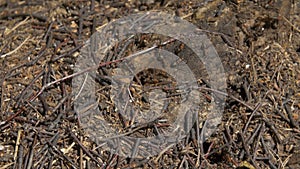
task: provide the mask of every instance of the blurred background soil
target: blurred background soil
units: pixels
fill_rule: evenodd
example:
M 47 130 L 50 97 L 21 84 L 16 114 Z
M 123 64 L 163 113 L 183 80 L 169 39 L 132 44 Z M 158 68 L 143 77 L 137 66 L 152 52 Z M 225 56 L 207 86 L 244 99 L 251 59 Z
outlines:
M 9 168 L 246 168 L 250 169 L 257 168 L 300 168 L 300 130 L 299 126 L 300 114 L 300 1 L 294 0 L 179 0 L 174 1 L 138 0 L 115 1 L 93 0 L 68 1 L 64 0 L 53 1 L 31 0 L 18 1 L 0 0 L 0 169 Z M 51 84 L 36 98 L 35 97 L 45 85 L 72 74 L 75 61 L 82 46 L 98 28 L 114 20 L 130 14 L 151 10 L 160 11 L 183 18 L 205 31 L 217 50 L 226 72 L 228 96 L 222 122 L 215 133 L 202 145 L 198 144 L 195 134 L 201 124 L 195 125 L 189 137 L 154 157 L 142 159 L 125 158 L 103 150 L 87 137 L 80 125 L 76 114 L 73 110 L 71 78 Z M 151 36 L 137 37 L 132 45 L 138 46 L 151 47 Z M 111 119 L 120 117 L 111 115 Z

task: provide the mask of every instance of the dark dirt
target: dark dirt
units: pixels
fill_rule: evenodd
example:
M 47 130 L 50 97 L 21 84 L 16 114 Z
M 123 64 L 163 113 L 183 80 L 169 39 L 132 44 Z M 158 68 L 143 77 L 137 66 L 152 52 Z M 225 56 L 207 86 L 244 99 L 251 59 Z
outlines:
M 175 1 L 137 0 L 119 1 L 68 1 L 64 0 L 52 1 L 8 1 L 0 0 L 0 165 L 0 169 L 11 168 L 241 168 L 288 168 L 292 169 L 300 168 L 300 24 L 300 1 L 288 0 L 207 0 Z M 194 24 L 206 33 L 214 45 L 222 61 L 226 74 L 228 95 L 222 121 L 217 130 L 205 143 L 199 145 L 196 134 L 201 128 L 201 124 L 195 124 L 189 136 L 179 143 L 167 149 L 161 154 L 149 158 L 139 159 L 125 158 L 103 150 L 86 135 L 73 108 L 72 78 L 61 79 L 74 73 L 73 66 L 82 46 L 98 28 L 114 20 L 130 14 L 152 10 L 161 11 L 172 15 L 176 15 Z M 105 119 L 126 134 L 133 122 L 124 120 L 115 112 L 113 103 L 109 98 L 109 90 L 101 87 L 109 85 L 110 81 L 104 77 L 109 74 L 115 64 L 109 64 L 99 70 L 99 89 L 97 94 L 100 99 L 99 108 L 105 115 Z M 146 95 L 141 95 L 139 83 L 149 88 L 154 88 L 160 83 L 169 88 L 173 85 L 164 82 L 173 79 L 156 71 L 151 77 L 144 74 L 152 74 L 146 71 L 137 76 L 143 81 L 135 80 L 136 87 L 131 90 L 145 108 L 149 107 Z M 139 50 L 148 48 L 168 38 L 155 35 L 138 35 L 131 41 L 121 57 L 125 57 Z M 172 42 L 162 47 L 180 56 L 185 56 L 187 63 L 193 54 L 182 43 Z M 160 125 L 159 132 L 168 127 L 160 123 L 142 126 L 133 136 L 148 136 L 154 133 L 154 126 Z M 200 65 L 198 69 L 194 68 L 201 86 L 209 87 L 203 69 Z M 123 49 L 126 40 L 110 51 L 112 58 Z M 172 102 L 182 99 L 173 91 L 169 91 L 168 95 L 174 95 Z M 210 92 L 203 92 L 207 100 L 210 101 Z M 167 109 L 166 116 L 172 119 L 168 113 L 172 109 L 172 105 Z

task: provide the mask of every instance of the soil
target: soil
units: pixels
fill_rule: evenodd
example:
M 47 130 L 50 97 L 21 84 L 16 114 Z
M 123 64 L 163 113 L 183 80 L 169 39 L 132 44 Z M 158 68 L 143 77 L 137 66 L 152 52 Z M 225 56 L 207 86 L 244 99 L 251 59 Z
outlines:
M 142 168 L 288 168 L 292 169 L 300 168 L 300 21 L 300 1 L 284 0 L 183 0 L 178 1 L 136 0 L 120 1 L 88 0 L 72 1 L 68 0 L 48 1 L 39 0 L 9 1 L 0 0 L 0 168 Z M 102 149 L 97 142 L 89 137 L 80 122 L 80 117 L 74 109 L 74 102 L 76 98 L 72 93 L 72 80 L 74 76 L 74 66 L 83 46 L 93 33 L 110 22 L 128 15 L 146 11 L 159 11 L 179 17 L 195 25 L 208 36 L 217 51 L 225 70 L 227 86 L 226 102 L 221 123 L 213 134 L 202 144 L 197 136 L 205 120 L 201 117 L 199 122 L 193 126 L 188 136 L 178 143 L 165 149 L 160 154 L 146 158 L 130 158 L 121 156 Z M 121 133 L 137 137 L 147 137 L 168 130 L 169 125 L 161 121 L 173 122 L 175 115 L 171 113 L 177 103 L 184 98 L 175 90 L 172 77 L 163 73 L 152 70 L 144 71 L 135 76 L 130 90 L 136 100 L 136 105 L 145 110 L 149 110 L 149 90 L 160 86 L 170 99 L 163 116 L 149 124 L 136 125 L 133 120 L 124 119 L 116 111 L 114 100 L 110 98 L 110 89 L 106 88 L 111 84 L 109 77 L 120 60 L 140 50 L 146 50 L 154 46 L 168 50 L 177 55 L 182 57 L 185 62 L 192 62 L 193 54 L 182 42 L 172 41 L 162 44 L 170 38 L 151 34 L 139 34 L 132 39 L 122 41 L 111 49 L 104 60 L 105 66 L 100 67 L 96 76 L 97 86 L 98 107 L 103 114 L 103 118 Z M 210 88 L 204 66 L 199 63 L 199 67 L 194 66 L 193 71 L 196 75 L 199 87 Z M 209 104 L 212 100 L 212 91 L 203 91 L 203 99 Z M 204 109 L 209 109 L 208 105 L 203 104 Z

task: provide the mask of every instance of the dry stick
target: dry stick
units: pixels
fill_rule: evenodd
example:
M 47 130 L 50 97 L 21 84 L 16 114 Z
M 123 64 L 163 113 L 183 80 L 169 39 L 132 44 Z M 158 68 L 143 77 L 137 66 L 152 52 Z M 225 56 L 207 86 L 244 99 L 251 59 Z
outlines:
M 245 140 L 244 134 L 241 132 L 239 133 L 241 138 L 244 149 L 246 152 L 246 153 L 247 156 L 245 157 L 249 158 L 250 156 L 250 151 L 249 151 L 247 142 Z
M 221 151 L 223 149 L 229 145 L 226 144 L 224 145 L 223 145 L 219 147 L 218 148 L 213 150 L 211 152 L 204 154 L 208 157 L 216 153 Z M 233 141 L 233 143 L 234 143 L 234 142 Z M 236 163 L 235 162 L 235 164 L 236 164 Z
M 54 159 L 54 155 L 52 155 L 51 154 L 50 159 L 48 163 L 48 169 L 52 169 L 52 167 Z M 51 152 L 53 154 L 54 154 L 52 150 Z
M 33 157 L 34 155 L 34 148 L 37 140 L 37 136 L 35 135 L 34 139 L 31 146 L 29 158 L 27 165 L 28 166 L 25 168 L 30 169 L 32 168 Z
M 67 26 L 67 25 L 63 23 L 63 27 L 67 32 L 68 33 L 70 34 L 70 37 L 74 43 L 75 46 L 79 46 L 78 41 L 78 39 L 76 38 L 78 38 L 75 33 L 71 31 L 71 28 Z
M 80 151 L 80 169 L 83 169 L 83 152 L 81 148 Z M 83 139 L 83 138 L 81 135 L 80 140 L 81 143 Z
M 183 168 L 183 164 L 186 160 L 186 157 L 185 154 L 181 162 L 180 163 L 179 167 L 177 168 Z
M 286 105 L 288 104 L 284 104 L 284 107 L 288 115 L 289 120 L 292 127 L 299 128 L 299 126 L 298 126 L 296 121 L 294 120 L 291 109 L 289 109 L 291 108 Z
M 287 23 L 291 25 L 294 29 L 300 33 L 300 29 L 299 29 L 286 18 L 285 16 L 281 16 Z
M 105 141 L 118 138 L 126 136 L 136 132 L 136 131 L 140 131 L 139 130 L 147 127 L 152 126 L 158 121 L 154 120 L 146 123 L 141 124 L 129 131 L 125 133 L 121 134 L 106 138 L 107 139 L 103 139 L 103 141 Z
M 261 106 L 261 102 L 260 104 L 259 102 L 251 114 L 247 122 L 243 131 L 243 134 L 245 134 L 252 119 L 254 115 L 260 107 Z
M 259 168 L 255 162 L 253 158 L 253 156 L 252 155 L 250 161 L 251 161 L 255 169 L 256 167 L 256 169 Z
M 7 36 L 8 35 L 20 26 L 24 24 L 26 24 L 27 20 L 28 22 L 29 17 L 26 17 L 26 18 L 11 29 L 7 29 L 7 31 L 4 31 L 4 36 Z
M 274 133 L 279 144 L 283 143 L 282 142 L 281 138 L 279 133 L 275 127 L 273 122 L 270 120 L 265 119 L 267 118 L 263 118 L 263 119 L 265 123 L 271 130 L 272 132 L 273 130 L 273 134 Z
M 24 107 L 20 107 L 22 108 L 18 110 L 18 112 L 12 115 L 5 120 L 6 121 L 0 122 L 0 126 L 1 126 L 7 123 L 12 120 L 20 114 L 20 113 L 25 112 L 26 112 L 26 108 Z
M 245 79 L 246 82 L 243 83 L 243 87 L 246 95 L 247 101 L 251 100 L 251 95 L 250 95 L 247 81 Z
M 95 0 L 91 0 L 90 11 L 94 11 L 95 9 Z
M 0 167 L 0 169 L 6 169 L 15 163 L 13 162 L 6 164 Z
M 78 39 L 80 40 L 82 35 L 83 25 L 84 17 L 83 19 L 84 16 L 83 15 L 85 10 L 84 7 L 81 7 L 79 10 L 79 16 L 78 23 L 79 21 L 78 26 Z
M 253 150 L 254 156 L 253 154 L 253 159 L 256 160 L 257 158 L 257 152 L 256 154 L 260 141 L 260 139 L 265 130 L 265 125 L 266 124 L 262 123 L 261 124 L 260 130 L 257 137 L 257 141 Z
M 20 143 L 21 136 L 22 132 L 22 130 L 18 130 L 18 132 L 16 144 L 15 149 L 14 160 L 15 162 L 18 154 L 18 151 Z
M 31 13 L 33 14 L 27 13 L 18 13 L 16 14 L 9 14 L 2 16 L 0 16 L 0 20 L 6 19 L 12 17 L 10 18 L 17 17 L 32 17 L 44 22 L 48 21 L 47 20 L 47 18 L 38 14 Z
M 194 162 L 189 155 L 190 154 L 186 154 L 187 156 L 187 160 L 190 164 L 192 167 L 192 168 L 197 169 L 196 166 Z
M 55 22 L 51 22 L 50 25 L 49 25 L 47 30 L 44 36 L 43 40 L 47 40 L 46 39 L 48 36 L 51 30 L 54 23 Z
M 234 47 L 233 43 L 228 39 L 228 35 L 225 35 L 224 33 L 212 31 L 200 29 L 198 29 L 198 31 L 207 33 L 212 34 L 218 35 L 221 36 L 221 37 L 224 41 L 226 43 L 231 47 Z
M 251 144 L 254 140 L 255 137 L 258 133 L 259 132 L 262 125 L 263 124 L 259 124 L 259 126 L 257 126 L 251 137 L 248 139 L 247 140 L 247 144 Z
M 47 152 L 45 152 L 45 155 L 41 158 L 45 158 L 44 159 L 41 163 L 38 169 L 41 169 L 46 168 L 44 167 L 46 162 L 48 159 L 44 157 L 49 153 Z
M 73 77 L 75 77 L 82 74 L 92 70 L 96 70 L 99 66 L 97 65 L 95 66 L 90 67 L 86 69 L 85 69 L 82 71 L 66 76 L 62 78 L 49 83 L 43 86 L 39 92 L 31 99 L 30 100 L 30 101 L 34 100 L 46 89 L 52 85 L 63 81 Z
M 85 45 L 83 44 L 79 44 L 81 45 L 77 45 L 75 48 L 71 49 L 68 51 L 56 57 L 53 57 L 51 60 L 51 62 L 54 62 L 60 59 L 61 58 L 65 57 L 66 56 L 70 56 L 71 55 Z
M 89 159 L 86 159 L 86 166 L 85 164 L 86 168 L 87 169 L 91 169 L 90 164 L 90 163 Z
M 75 96 L 72 102 L 75 102 L 80 95 L 82 91 L 83 90 L 86 83 L 88 77 L 88 73 L 86 73 L 85 76 L 84 81 L 82 83 L 80 88 L 78 92 Z
M 43 108 L 43 112 L 45 113 L 49 111 L 50 110 L 48 105 L 46 101 L 46 98 L 42 95 L 44 94 L 42 94 L 38 96 L 38 100 L 39 99 L 41 103 Z
M 173 146 L 176 144 L 171 144 L 168 146 L 160 152 L 158 156 L 154 159 L 154 162 L 157 163 L 158 161 L 165 152 Z
M 19 97 L 16 103 L 18 105 L 19 105 L 27 90 L 32 86 L 34 82 L 38 80 L 45 72 L 45 70 L 42 71 L 28 84 L 18 97 Z
M 200 157 L 201 153 L 200 144 L 200 133 L 199 118 L 199 114 L 197 114 L 196 121 L 196 126 L 197 140 L 197 149 L 198 153 L 197 157 L 196 166 L 197 167 L 201 164 L 199 164 L 200 162 Z
M 97 19 L 98 18 L 94 17 L 92 23 L 91 34 L 94 34 L 96 31 L 96 27 Z
M 4 95 L 5 91 L 4 84 L 5 77 L 4 76 L 3 81 L 0 82 L 1 86 L 1 91 L 0 89 L 1 93 L 0 101 L 1 99 L 0 104 L 0 120 L 4 120 L 3 119 L 4 110 L 1 109 L 3 109 L 4 101 Z M 1 121 L 0 124 L 1 126 Z
M 136 157 L 138 150 L 139 152 L 138 148 L 139 150 L 138 146 L 140 145 L 140 138 L 137 138 L 134 148 L 132 152 L 132 157 L 133 157 L 130 161 L 132 162 L 135 157 Z
M 246 131 L 254 115 L 258 110 L 262 104 L 261 103 L 261 102 L 257 104 L 250 116 L 246 124 L 244 129 L 243 133 L 244 135 Z M 263 100 L 264 100 L 269 93 L 273 91 L 272 90 L 268 90 L 263 97 L 262 101 Z
M 19 46 L 12 51 L 9 52 L 5 54 L 0 56 L 0 58 L 5 58 L 5 57 L 10 55 L 16 52 L 17 51 L 29 40 L 30 36 L 28 36 Z
M 199 87 L 200 91 L 202 89 L 214 92 L 222 95 L 227 96 L 234 100 L 235 100 L 248 108 L 253 111 L 254 109 L 254 108 L 243 101 L 235 97 L 224 92 L 220 91 L 219 90 L 205 87 Z
M 272 169 L 285 168 L 282 163 L 282 161 L 279 156 L 280 155 L 276 154 L 277 153 L 272 150 L 273 149 L 268 149 L 269 157 L 269 162 L 268 160 L 270 168 Z M 277 168 L 272 162 L 273 160 L 270 158 L 274 157 L 272 158 L 275 159 L 275 156 L 273 155 L 274 153 L 279 160 L 275 160 L 278 161 L 279 161 L 280 165 L 279 163 Z M 264 144 L 264 146 L 266 146 L 265 143 Z M 264 141 L 262 138 L 263 143 Z M 281 167 L 278 166 L 281 165 Z
M 113 158 L 111 159 L 109 163 L 106 167 L 107 169 L 111 168 L 111 166 L 116 160 L 118 156 L 117 154 L 114 154 Z
M 225 134 L 228 136 L 226 136 L 228 140 L 229 145 L 228 150 L 228 152 L 231 148 L 230 144 L 233 143 L 233 139 L 231 135 L 230 136 L 230 131 L 228 125 L 226 125 L 225 128 Z
M 30 154 L 27 152 L 26 154 L 24 163 L 24 167 L 21 168 L 25 168 L 28 162 L 29 156 Z
M 135 36 L 129 36 L 131 37 L 127 38 L 127 41 L 122 49 L 114 59 L 119 58 L 121 58 L 124 53 L 128 47 L 131 42 L 132 44 L 133 40 L 131 39 Z
M 23 159 L 23 145 L 21 145 L 19 146 L 18 159 L 18 169 L 22 169 Z
M 101 166 L 102 165 L 90 152 L 90 151 L 85 148 L 85 147 L 79 140 L 72 131 L 69 131 L 69 132 L 71 136 L 80 147 L 88 156 L 98 164 Z
M 273 167 L 271 167 L 275 165 L 271 162 L 270 156 L 270 153 L 268 147 L 267 147 L 263 137 L 261 137 L 260 140 L 262 145 L 265 152 L 265 153 L 269 153 L 268 157 L 268 161 L 270 165 L 271 168 L 275 168 Z M 274 167 L 276 168 L 278 167 Z
M 278 115 L 288 123 L 290 123 L 290 120 L 277 108 L 275 108 L 275 112 L 278 114 L 280 114 Z
M 201 162 L 200 168 L 203 168 L 204 163 L 205 162 L 208 164 L 206 165 L 210 165 L 207 159 L 207 158 L 209 155 L 210 152 L 211 154 L 211 150 L 214 144 L 213 142 L 212 142 L 209 147 L 207 153 L 203 155 L 203 157 L 204 161 Z M 204 154 L 204 150 L 202 150 L 203 152 Z
M 55 151 L 61 156 L 69 163 L 66 163 L 72 167 L 72 168 L 76 169 L 78 168 L 71 159 L 67 156 L 59 149 L 51 142 L 48 140 L 47 139 L 47 143 L 51 146 L 54 151 Z M 51 164 L 50 163 L 49 161 L 49 165 L 51 165 L 52 165 L 52 161 Z M 53 161 L 53 160 L 54 159 L 50 160 Z
M 65 94 L 64 93 L 64 88 L 62 88 L 63 92 L 62 97 L 63 95 L 63 97 L 52 111 L 53 112 L 57 111 L 60 107 L 61 108 L 58 115 L 51 125 L 50 124 L 49 128 L 53 126 L 54 128 L 61 120 L 61 116 L 62 118 L 65 112 L 65 109 L 62 108 L 63 103 L 65 103 L 65 102 L 69 97 L 70 99 L 70 96 Z M 64 108 L 66 108 L 65 106 Z
M 39 164 L 40 164 L 41 167 L 42 163 L 41 165 L 40 163 L 46 160 L 44 159 L 46 155 L 46 154 L 49 152 L 45 151 L 42 156 L 37 156 L 35 157 L 39 160 L 35 160 L 37 161 L 33 164 L 34 169 L 35 167 L 36 169 Z
M 68 95 L 66 96 L 60 100 L 58 104 L 57 104 L 55 108 L 53 108 L 52 112 L 54 112 L 58 110 L 59 108 L 60 107 L 61 107 L 64 102 L 71 96 Z

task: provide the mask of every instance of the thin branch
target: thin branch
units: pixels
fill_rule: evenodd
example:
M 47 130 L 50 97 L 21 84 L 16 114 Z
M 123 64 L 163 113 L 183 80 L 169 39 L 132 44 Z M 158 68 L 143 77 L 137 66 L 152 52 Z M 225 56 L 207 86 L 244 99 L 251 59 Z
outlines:
M 28 36 L 17 48 L 12 51 L 0 56 L 0 58 L 5 58 L 5 57 L 10 55 L 16 52 L 17 51 L 29 40 L 30 36 Z

